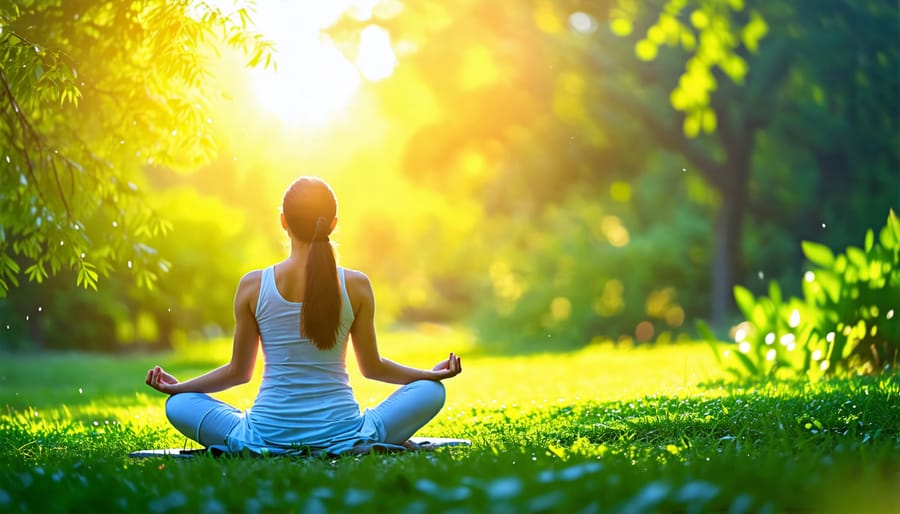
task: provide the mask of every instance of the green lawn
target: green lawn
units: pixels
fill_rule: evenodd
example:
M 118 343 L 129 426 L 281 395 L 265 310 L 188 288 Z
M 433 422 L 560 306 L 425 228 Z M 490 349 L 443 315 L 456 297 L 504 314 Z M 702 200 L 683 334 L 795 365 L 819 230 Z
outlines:
M 382 335 L 383 354 L 412 365 L 429 366 L 451 350 L 463 354 L 464 374 L 448 382 L 448 402 L 443 412 L 422 431 L 430 435 L 471 438 L 473 447 L 425 453 L 318 459 L 128 459 L 127 453 L 135 449 L 184 445 L 184 438 L 167 426 L 162 409 L 164 397 L 142 384 L 145 369 L 158 362 L 185 378 L 227 360 L 229 343 L 197 344 L 167 355 L 115 357 L 74 354 L 0 357 L 0 511 L 5 512 L 406 512 L 570 512 L 574 513 L 715 512 L 743 513 L 806 512 L 900 512 L 900 377 L 827 381 L 815 384 L 789 383 L 725 385 L 705 344 L 633 349 L 596 346 L 575 352 L 502 357 L 479 354 L 462 333 L 432 327 L 418 331 Z M 350 359 L 352 382 L 363 407 L 374 405 L 393 387 L 363 380 Z M 217 396 L 245 408 L 251 404 L 258 381 Z

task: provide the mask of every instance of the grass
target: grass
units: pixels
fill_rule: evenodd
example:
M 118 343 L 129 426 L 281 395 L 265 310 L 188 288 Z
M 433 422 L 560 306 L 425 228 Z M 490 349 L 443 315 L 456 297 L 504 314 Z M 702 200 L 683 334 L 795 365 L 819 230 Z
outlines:
M 464 355 L 464 373 L 448 383 L 448 402 L 443 412 L 422 431 L 429 435 L 471 438 L 473 447 L 426 453 L 318 459 L 128 459 L 127 453 L 136 449 L 184 445 L 184 439 L 165 423 L 162 397 L 141 383 L 147 368 L 160 361 L 178 376 L 187 377 L 221 363 L 229 355 L 227 342 L 193 345 L 167 355 L 116 357 L 79 354 L 2 356 L 0 374 L 0 510 L 6 512 L 140 511 L 145 512 L 564 512 L 582 513 L 707 512 L 752 513 L 799 512 L 898 512 L 900 500 L 900 377 L 862 378 L 803 383 L 731 384 L 724 382 L 707 347 L 697 344 L 626 350 L 596 345 L 577 352 L 501 357 L 479 354 L 476 348 L 458 343 L 465 335 L 434 329 L 384 335 L 383 353 L 405 363 L 428 367 L 451 349 Z M 392 386 L 362 380 L 351 363 L 351 378 L 362 407 L 373 405 L 392 390 Z M 241 407 L 250 407 L 258 382 L 217 395 Z

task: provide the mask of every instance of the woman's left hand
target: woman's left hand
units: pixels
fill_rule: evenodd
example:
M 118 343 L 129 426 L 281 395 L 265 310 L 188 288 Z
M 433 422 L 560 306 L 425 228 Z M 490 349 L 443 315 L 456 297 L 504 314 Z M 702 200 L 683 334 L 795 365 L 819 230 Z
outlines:
M 176 393 L 175 386 L 179 385 L 179 381 L 172 375 L 163 370 L 160 366 L 156 366 L 149 370 L 146 379 L 146 384 L 163 393 L 172 395 Z

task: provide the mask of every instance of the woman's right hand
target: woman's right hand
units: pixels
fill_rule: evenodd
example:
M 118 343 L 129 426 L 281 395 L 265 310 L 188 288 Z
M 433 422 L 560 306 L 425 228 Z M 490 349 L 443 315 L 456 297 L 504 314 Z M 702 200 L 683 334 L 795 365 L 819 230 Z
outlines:
M 460 357 L 451 352 L 448 358 L 435 365 L 432 371 L 436 373 L 436 379 L 441 380 L 453 377 L 459 374 L 462 370 Z

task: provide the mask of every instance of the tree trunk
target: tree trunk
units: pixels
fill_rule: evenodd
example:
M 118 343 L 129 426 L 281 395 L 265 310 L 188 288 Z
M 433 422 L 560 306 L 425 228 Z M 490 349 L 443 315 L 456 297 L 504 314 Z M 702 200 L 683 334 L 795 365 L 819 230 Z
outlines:
M 714 327 L 721 331 L 725 329 L 728 318 L 734 307 L 733 289 L 739 278 L 741 270 L 741 252 L 742 224 L 748 196 L 748 185 L 751 163 L 754 132 L 747 130 L 741 136 L 725 142 L 726 159 L 725 166 L 727 171 L 721 178 L 721 204 L 716 220 L 714 234 L 712 266 L 712 304 L 710 316 Z

